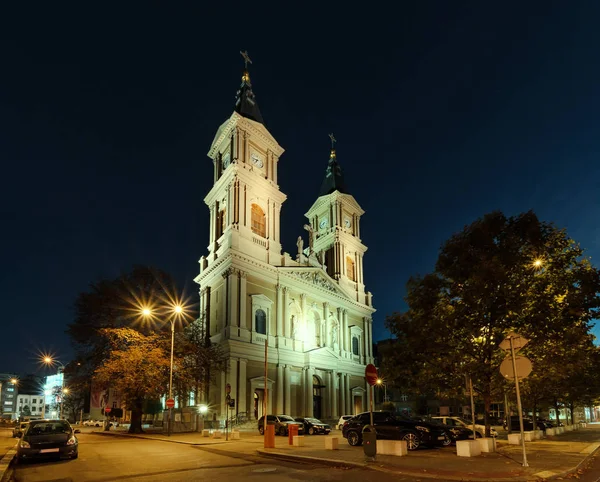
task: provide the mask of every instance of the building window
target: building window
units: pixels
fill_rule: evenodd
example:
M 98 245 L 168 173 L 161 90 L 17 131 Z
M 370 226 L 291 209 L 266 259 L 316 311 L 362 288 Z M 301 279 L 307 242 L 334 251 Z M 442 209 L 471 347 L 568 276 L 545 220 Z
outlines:
M 36 412 L 36 407 L 31 407 L 31 412 Z
M 35 404 L 36 403 L 36 399 L 32 399 L 32 404 Z
M 264 310 L 260 309 L 257 309 L 255 313 L 255 324 L 257 333 L 266 335 L 266 314 Z
M 222 208 L 218 213 L 218 217 L 217 224 L 218 233 L 217 238 L 218 238 L 223 235 L 224 232 L 226 227 L 226 208 Z
M 356 281 L 355 271 L 355 267 L 354 262 L 350 256 L 346 257 L 346 273 L 348 278 L 352 281 Z
M 352 351 L 353 355 L 359 355 L 359 342 L 358 337 L 353 337 L 352 340 Z
M 262 237 L 266 237 L 266 221 L 264 212 L 261 207 L 256 204 L 252 204 L 251 209 L 251 226 L 252 232 Z

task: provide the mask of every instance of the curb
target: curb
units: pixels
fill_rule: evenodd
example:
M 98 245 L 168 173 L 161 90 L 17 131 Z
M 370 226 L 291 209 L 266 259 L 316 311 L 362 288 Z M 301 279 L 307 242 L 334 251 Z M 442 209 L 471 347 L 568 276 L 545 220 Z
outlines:
M 536 474 L 530 474 L 521 476 L 497 478 L 483 477 L 470 477 L 465 474 L 461 475 L 441 474 L 432 472 L 426 473 L 402 470 L 392 470 L 384 467 L 366 463 L 352 462 L 308 456 L 284 454 L 273 452 L 268 452 L 263 449 L 257 449 L 257 453 L 262 456 L 270 458 L 291 461 L 309 463 L 316 463 L 333 467 L 356 468 L 367 469 L 392 474 L 418 477 L 419 478 L 437 479 L 442 478 L 449 480 L 481 482 L 488 482 L 497 481 L 501 482 L 514 481 L 529 481 L 536 480 L 541 481 L 561 479 L 575 473 L 591 459 L 596 454 L 600 452 L 600 446 L 595 450 L 589 454 L 574 467 L 559 473 L 554 473 L 549 477 L 542 477 Z
M 8 478 L 4 479 L 9 470 L 11 464 L 17 451 L 16 450 L 18 443 L 18 441 L 2 458 L 0 461 L 0 481 L 8 480 Z

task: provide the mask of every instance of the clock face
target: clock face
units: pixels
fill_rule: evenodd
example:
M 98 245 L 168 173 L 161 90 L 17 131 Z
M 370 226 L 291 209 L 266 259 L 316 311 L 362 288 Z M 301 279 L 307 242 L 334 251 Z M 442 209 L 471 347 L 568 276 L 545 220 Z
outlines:
M 347 216 L 344 220 L 344 225 L 346 228 L 350 228 L 352 223 L 351 224 L 351 219 L 348 217 Z
M 326 218 L 324 218 L 320 220 L 319 227 L 322 228 L 326 228 L 328 225 L 328 219 Z
M 264 162 L 259 154 L 252 152 L 250 158 L 251 156 L 251 162 L 256 166 L 259 168 L 261 168 L 264 166 Z

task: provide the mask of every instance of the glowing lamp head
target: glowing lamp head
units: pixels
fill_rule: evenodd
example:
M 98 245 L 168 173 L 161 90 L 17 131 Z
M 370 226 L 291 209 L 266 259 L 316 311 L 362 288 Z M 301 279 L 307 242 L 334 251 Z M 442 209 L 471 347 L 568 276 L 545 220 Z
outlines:
M 183 308 L 179 305 L 178 305 L 174 307 L 174 312 L 177 314 L 181 314 L 183 312 Z
M 208 410 L 208 409 L 207 405 L 203 405 L 205 404 L 199 406 L 199 410 L 201 414 L 206 414 Z
M 62 392 L 65 394 L 68 394 L 69 393 L 69 389 L 67 388 L 63 388 Z
M 382 379 L 377 379 L 376 383 L 379 385 L 381 385 L 383 383 Z
M 53 359 L 49 356 L 44 356 L 43 358 L 43 362 L 47 364 L 51 364 L 53 363 Z
M 12 378 L 10 381 L 10 383 L 14 385 L 18 383 L 18 380 L 16 378 Z
M 146 316 L 150 316 L 151 314 L 151 310 L 148 308 L 143 308 L 141 312 L 142 314 L 142 315 Z
M 534 259 L 533 265 L 534 267 L 538 268 L 542 266 L 542 260 L 540 259 L 536 259 L 535 261 Z

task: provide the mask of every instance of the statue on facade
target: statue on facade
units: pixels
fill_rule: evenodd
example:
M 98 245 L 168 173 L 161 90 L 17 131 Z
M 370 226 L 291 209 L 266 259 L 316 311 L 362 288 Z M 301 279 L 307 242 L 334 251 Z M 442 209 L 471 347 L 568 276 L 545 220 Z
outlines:
M 303 250 L 304 242 L 301 236 L 299 236 L 297 240 L 298 256 L 299 260 L 301 258 L 303 254 Z
M 291 318 L 291 337 L 294 341 L 296 339 L 297 333 L 297 319 L 295 315 L 292 315 Z
M 331 337 L 332 347 L 336 348 L 338 344 L 338 327 L 337 322 L 333 322 L 332 325 L 331 333 Z
M 305 224 L 304 227 L 305 230 L 308 231 L 309 235 L 309 258 L 314 252 L 314 248 L 313 250 L 314 244 L 314 230 L 312 226 L 308 224 Z

